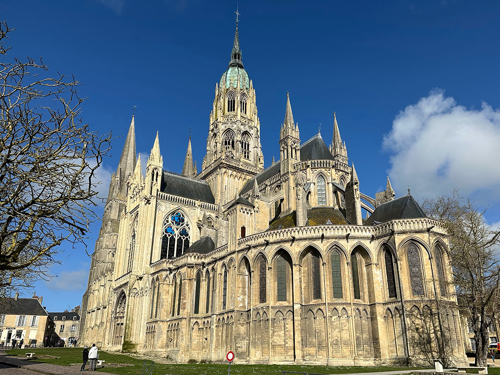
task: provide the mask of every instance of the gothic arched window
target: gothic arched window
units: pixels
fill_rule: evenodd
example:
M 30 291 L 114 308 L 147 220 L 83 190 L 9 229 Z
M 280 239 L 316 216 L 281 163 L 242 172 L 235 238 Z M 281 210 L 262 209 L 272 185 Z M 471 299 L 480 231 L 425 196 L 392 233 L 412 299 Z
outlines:
M 128 258 L 127 267 L 127 272 L 131 272 L 133 267 L 134 258 L 136 249 L 136 221 L 135 221 L 132 226 L 132 233 L 130 241 Z
M 199 312 L 200 297 L 201 279 L 201 272 L 198 272 L 196 275 L 195 286 L 195 297 L 194 310 L 194 314 L 198 314 Z
M 407 253 L 408 262 L 410 278 L 412 289 L 413 295 L 424 295 L 424 290 L 421 263 L 420 255 L 418 247 L 413 243 L 409 245 Z
M 228 276 L 226 267 L 224 265 L 223 274 L 223 282 L 222 301 L 222 310 L 225 310 L 226 308 L 227 289 L 227 276 Z
M 320 257 L 318 253 L 316 252 L 312 252 L 311 255 L 312 255 L 311 262 L 311 270 L 312 276 L 311 274 L 312 284 L 312 292 L 313 299 L 321 299 L 321 289 L 320 266 Z
M 208 270 L 207 269 L 206 276 L 206 311 L 207 315 L 209 313 L 210 301 L 210 274 Z
M 230 91 L 227 95 L 227 106 L 228 112 L 234 112 L 235 110 L 235 93 L 234 91 Z
M 247 97 L 244 93 L 240 98 L 240 107 L 241 113 L 246 114 L 247 112 Z
M 216 278 L 217 274 L 215 269 L 216 268 L 212 269 L 213 278 L 212 285 L 212 313 L 215 313 L 216 309 L 216 298 L 217 276 Z
M 266 269 L 267 267 L 266 260 L 262 255 L 259 262 L 259 303 L 265 303 L 266 301 Z
M 189 246 L 190 242 L 190 228 L 189 224 L 181 212 L 175 212 L 167 217 L 164 223 L 163 233 L 161 245 L 161 254 L 160 259 L 171 259 L 183 255 Z
M 277 301 L 287 301 L 287 271 L 288 265 L 286 260 L 282 254 L 278 255 L 276 260 L 277 278 Z
M 115 322 L 112 341 L 113 345 L 121 345 L 123 337 L 124 329 L 124 322 L 126 303 L 126 295 L 122 291 L 118 298 L 116 306 L 114 318 Z
M 327 203 L 326 193 L 325 180 L 323 176 L 319 176 L 317 179 L 317 197 L 318 205 L 326 205 Z
M 333 298 L 343 298 L 342 281 L 341 264 L 341 260 L 340 255 L 338 251 L 332 251 L 331 256 L 332 273 L 333 293 Z
M 244 159 L 249 160 L 250 158 L 250 141 L 251 137 L 249 133 L 245 132 L 242 137 L 242 151 L 243 157 Z
M 224 149 L 227 151 L 234 150 L 235 148 L 235 135 L 233 131 L 231 130 L 229 130 L 225 132 L 223 136 L 223 141 Z
M 352 274 L 353 280 L 354 298 L 357 299 L 361 299 L 359 276 L 358 261 L 357 253 L 353 253 L 351 256 L 351 260 Z
M 386 270 L 387 286 L 388 290 L 389 298 L 397 298 L 396 282 L 395 277 L 393 259 L 391 252 L 387 249 L 385 249 L 385 262 Z
M 442 253 L 440 246 L 436 246 L 434 251 L 435 255 L 436 265 L 440 290 L 442 296 L 446 296 L 447 294 L 446 287 L 446 283 L 447 279 L 445 275 L 443 258 Z

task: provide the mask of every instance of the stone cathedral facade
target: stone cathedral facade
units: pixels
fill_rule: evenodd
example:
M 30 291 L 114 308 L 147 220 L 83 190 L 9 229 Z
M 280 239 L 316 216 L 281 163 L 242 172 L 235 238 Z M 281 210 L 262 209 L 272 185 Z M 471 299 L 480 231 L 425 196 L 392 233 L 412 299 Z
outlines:
M 164 170 L 158 133 L 148 160 L 136 159 L 134 117 L 131 123 L 118 167 L 112 178 L 99 236 L 92 259 L 87 289 L 83 297 L 80 342 L 88 345 L 94 343 L 105 350 L 145 352 L 183 362 L 194 360 L 223 361 L 228 350 L 235 352 L 235 363 L 297 363 L 355 365 L 406 363 L 432 358 L 445 342 L 448 355 L 457 363 L 465 362 L 464 345 L 448 254 L 448 238 L 443 225 L 427 218 L 411 195 L 396 198 L 388 179 L 386 190 L 371 197 L 362 193 L 354 165 L 349 165 L 346 145 L 341 139 L 338 123 L 334 114 L 332 143 L 328 147 L 320 133 L 308 140 L 301 140 L 298 125 L 294 121 L 290 99 L 287 93 L 284 121 L 280 129 L 280 159 L 265 169 L 260 140 L 261 134 L 254 87 L 243 65 L 237 26 L 229 66 L 216 85 L 204 159 L 199 173 L 193 161 L 190 139 L 182 175 Z M 140 171 L 143 161 L 147 165 L 145 177 Z M 269 126 L 267 132 L 278 131 L 278 126 Z

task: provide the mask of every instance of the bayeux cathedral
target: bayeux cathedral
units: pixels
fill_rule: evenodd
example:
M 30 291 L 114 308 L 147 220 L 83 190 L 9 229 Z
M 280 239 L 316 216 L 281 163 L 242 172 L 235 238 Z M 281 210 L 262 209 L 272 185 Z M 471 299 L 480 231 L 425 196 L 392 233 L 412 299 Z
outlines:
M 279 140 L 280 159 L 265 169 L 255 89 L 243 65 L 237 25 L 229 65 L 216 86 L 203 162 L 199 173 L 193 159 L 190 139 L 181 175 L 164 170 L 158 133 L 148 160 L 136 159 L 134 117 L 131 123 L 118 166 L 112 177 L 99 236 L 92 259 L 87 288 L 82 303 L 81 345 L 95 344 L 104 350 L 146 353 L 184 363 L 190 360 L 222 362 L 230 349 L 235 353 L 235 363 L 361 365 L 414 363 L 436 357 L 443 351 L 457 364 L 465 362 L 464 343 L 448 252 L 448 235 L 441 223 L 428 219 L 411 194 L 396 198 L 388 178 L 386 190 L 375 194 L 375 199 L 363 193 L 354 165 L 349 165 L 346 144 L 342 141 L 335 114 L 333 118 L 333 139 L 328 147 L 320 133 L 308 140 L 301 140 L 299 127 L 294 121 L 290 98 L 287 94 Z M 146 162 L 146 175 L 142 176 L 141 165 Z M 265 128 L 278 132 L 278 124 Z

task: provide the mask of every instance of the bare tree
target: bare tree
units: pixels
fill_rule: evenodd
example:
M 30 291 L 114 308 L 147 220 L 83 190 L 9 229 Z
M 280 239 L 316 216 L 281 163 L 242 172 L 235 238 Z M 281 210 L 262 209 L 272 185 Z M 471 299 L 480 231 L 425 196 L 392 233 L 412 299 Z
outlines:
M 43 62 L 28 58 L 24 62 L 17 58 L 5 63 L 8 49 L 5 44 L 8 33 L 12 31 L 5 22 L 0 22 L 0 135 L 0 292 L 14 285 L 24 285 L 37 278 L 46 276 L 47 267 L 55 262 L 55 254 L 60 252 L 63 244 L 71 246 L 84 241 L 89 225 L 96 217 L 93 210 L 97 193 L 96 184 L 96 172 L 110 147 L 110 134 L 100 135 L 82 122 L 80 116 L 82 100 L 78 95 L 79 82 L 73 77 L 68 77 L 58 73 L 53 77 L 49 76 L 48 68 Z
M 476 343 L 476 366 L 486 366 L 489 343 L 489 329 L 496 318 L 497 305 L 495 296 L 498 290 L 500 279 L 500 267 L 498 251 L 498 247 L 500 240 L 500 231 L 494 230 L 485 222 L 484 213 L 478 210 L 469 200 L 459 196 L 458 192 L 454 191 L 451 196 L 445 196 L 423 202 L 423 207 L 429 217 L 444 222 L 450 234 L 450 248 L 454 278 L 459 305 L 462 315 L 468 319 L 473 330 Z

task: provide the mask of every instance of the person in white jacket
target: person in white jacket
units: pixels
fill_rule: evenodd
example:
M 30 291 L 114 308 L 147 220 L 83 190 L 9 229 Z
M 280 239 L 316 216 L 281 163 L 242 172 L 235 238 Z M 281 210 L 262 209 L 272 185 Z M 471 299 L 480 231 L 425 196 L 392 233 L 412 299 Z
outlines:
M 98 348 L 97 348 L 94 343 L 89 351 L 89 358 L 90 366 L 89 370 L 91 371 L 95 371 L 96 369 L 96 364 L 98 357 Z

